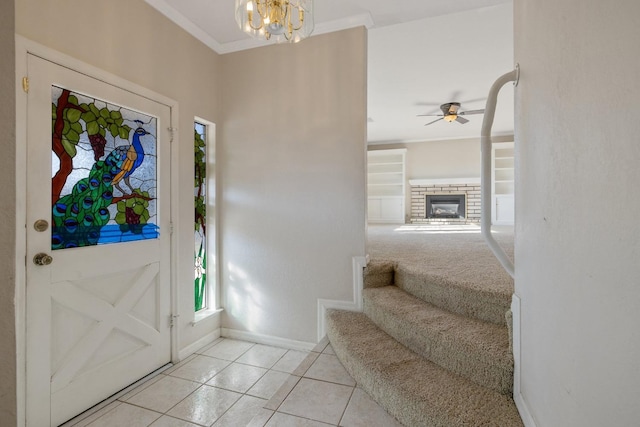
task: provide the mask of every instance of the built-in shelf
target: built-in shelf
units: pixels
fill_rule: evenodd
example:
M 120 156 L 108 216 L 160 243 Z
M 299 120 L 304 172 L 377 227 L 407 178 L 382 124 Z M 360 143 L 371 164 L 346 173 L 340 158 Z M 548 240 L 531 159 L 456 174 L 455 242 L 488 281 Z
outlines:
M 380 222 L 403 223 L 405 214 L 405 163 L 406 149 L 392 149 L 390 150 L 376 150 L 368 151 L 368 171 L 367 175 L 368 205 L 368 222 Z
M 506 143 L 494 143 L 492 149 L 492 223 L 497 225 L 504 224 L 513 224 L 515 215 L 514 198 L 515 185 L 514 176 L 514 142 L 508 142 Z

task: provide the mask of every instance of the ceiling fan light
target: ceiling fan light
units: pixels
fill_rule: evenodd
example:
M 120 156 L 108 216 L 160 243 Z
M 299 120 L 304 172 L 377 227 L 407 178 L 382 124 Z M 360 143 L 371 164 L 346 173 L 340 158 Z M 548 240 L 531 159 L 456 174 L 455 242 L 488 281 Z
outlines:
M 445 116 L 444 115 L 444 120 L 448 122 L 452 122 L 456 120 L 457 116 L 456 114 L 449 114 Z

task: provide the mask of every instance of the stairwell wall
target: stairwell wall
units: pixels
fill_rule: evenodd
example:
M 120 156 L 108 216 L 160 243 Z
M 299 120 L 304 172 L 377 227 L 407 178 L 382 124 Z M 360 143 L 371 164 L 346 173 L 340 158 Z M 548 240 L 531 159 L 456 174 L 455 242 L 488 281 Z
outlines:
M 257 336 L 262 335 L 306 343 L 315 343 L 317 339 L 317 299 L 353 300 L 352 257 L 365 254 L 366 77 L 366 28 L 355 29 L 315 36 L 294 45 L 276 45 L 223 55 L 223 118 L 218 157 L 224 168 L 222 175 L 223 197 L 221 219 L 223 300 L 225 308 L 223 327 Z
M 515 292 L 521 301 L 520 334 L 520 395 L 537 426 L 635 426 L 640 418 L 640 364 L 640 309 L 640 228 L 637 223 L 640 146 L 640 121 L 637 117 L 640 94 L 638 43 L 640 36 L 640 4 L 635 0 L 621 0 L 614 3 L 594 0 L 515 0 L 515 57 L 522 70 L 516 93 L 516 197 Z

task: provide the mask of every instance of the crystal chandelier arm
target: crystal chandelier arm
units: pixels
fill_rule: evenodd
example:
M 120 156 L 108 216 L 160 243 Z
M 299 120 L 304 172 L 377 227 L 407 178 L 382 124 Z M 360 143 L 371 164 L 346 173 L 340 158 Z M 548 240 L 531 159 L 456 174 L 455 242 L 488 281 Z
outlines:
M 304 10 L 298 6 L 292 6 L 289 2 L 287 9 L 287 29 L 288 31 L 284 33 L 284 36 L 287 41 L 291 41 L 294 31 L 298 31 L 303 27 L 304 23 Z M 292 15 L 293 11 L 291 10 L 295 7 L 298 10 L 299 26 L 294 26 L 292 22 Z
M 299 20 L 299 26 L 297 27 L 293 27 L 293 30 L 296 31 L 300 30 L 303 27 L 304 23 L 304 9 L 303 9 L 298 6 L 297 5 Z
M 261 30 L 264 26 L 264 11 L 261 11 L 261 7 L 262 3 L 258 0 L 256 3 L 256 8 L 258 13 L 260 17 L 260 25 L 256 27 L 253 23 L 253 6 L 254 2 L 252 1 L 247 2 L 247 21 L 250 27 L 254 30 Z
M 256 27 L 256 26 L 253 25 L 253 19 L 252 14 L 253 13 L 249 12 L 248 19 L 248 21 L 247 21 L 251 29 L 255 30 L 259 30 L 263 28 L 264 26 L 263 22 L 264 21 L 260 20 L 260 25 Z

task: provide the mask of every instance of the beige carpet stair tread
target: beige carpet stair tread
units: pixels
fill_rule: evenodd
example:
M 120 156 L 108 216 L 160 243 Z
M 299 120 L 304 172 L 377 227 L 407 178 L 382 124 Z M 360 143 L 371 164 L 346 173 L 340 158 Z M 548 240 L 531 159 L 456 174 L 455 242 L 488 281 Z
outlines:
M 437 427 L 486 426 L 514 427 L 523 425 L 516 408 L 511 398 L 476 384 L 429 361 L 403 346 L 381 330 L 362 313 L 332 310 L 327 311 L 327 326 L 328 336 L 335 352 L 345 367 L 362 388 L 368 393 L 391 414 L 407 426 Z
M 413 296 L 394 286 L 364 289 L 364 313 L 381 329 L 405 346 L 422 356 L 451 371 L 461 375 L 479 384 L 504 394 L 511 394 L 513 381 L 513 360 L 509 345 L 508 331 L 506 327 L 458 315 L 442 309 Z
M 377 260 L 373 259 L 368 264 L 364 272 L 364 288 L 394 285 L 419 298 L 450 311 L 463 315 L 494 323 L 505 324 L 505 313 L 510 307 L 513 286 L 505 286 L 501 282 L 504 278 L 498 279 L 499 286 L 489 286 L 490 278 L 482 276 L 482 272 L 478 272 L 478 282 L 469 279 L 470 275 L 458 276 L 435 269 L 430 265 L 416 265 L 402 261 Z
M 504 314 L 509 309 L 514 288 L 513 279 L 506 273 L 489 248 L 481 234 L 479 228 L 474 233 L 458 232 L 452 229 L 447 232 L 438 231 L 432 227 L 416 227 L 416 223 L 404 226 L 371 225 L 368 229 L 369 240 L 367 248 L 370 258 L 370 264 L 395 264 L 394 283 L 385 283 L 397 285 L 413 295 L 453 312 L 500 324 L 504 323 Z M 513 231 L 494 227 L 493 236 L 513 260 Z
M 466 316 L 498 324 L 505 324 L 505 313 L 510 307 L 512 291 L 511 293 L 491 288 L 483 288 L 472 282 L 458 280 L 454 277 L 435 274 L 426 267 L 422 269 L 411 266 L 405 266 L 399 262 L 394 273 L 394 285 L 417 297 L 447 310 Z

